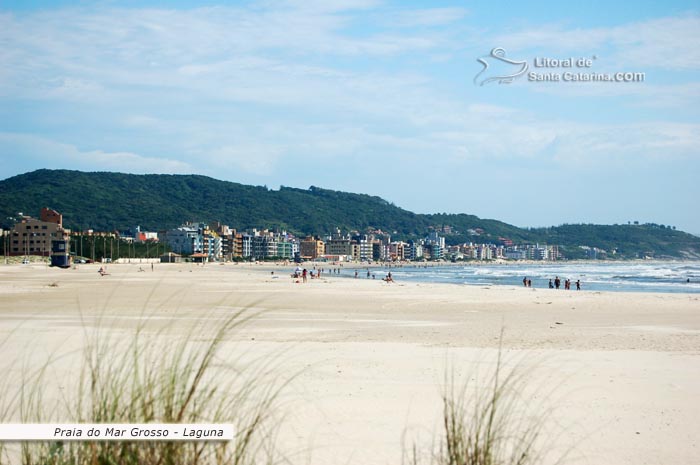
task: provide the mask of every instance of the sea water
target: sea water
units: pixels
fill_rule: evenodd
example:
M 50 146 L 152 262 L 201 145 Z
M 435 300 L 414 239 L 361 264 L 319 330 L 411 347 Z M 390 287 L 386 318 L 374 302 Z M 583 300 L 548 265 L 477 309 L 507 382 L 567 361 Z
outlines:
M 540 264 L 526 263 L 488 264 L 453 264 L 440 266 L 436 264 L 418 265 L 407 265 L 372 271 L 378 279 L 390 271 L 395 281 L 450 283 L 454 284 L 487 286 L 496 285 L 506 285 L 523 286 L 523 278 L 532 280 L 532 288 L 548 288 L 549 279 L 560 278 L 562 290 L 566 279 L 570 279 L 572 291 L 576 289 L 575 281 L 581 280 L 582 290 L 595 291 L 650 292 L 700 293 L 700 262 L 685 262 L 645 261 L 641 262 L 602 262 L 544 263 Z M 366 278 L 366 271 L 359 267 L 359 278 Z

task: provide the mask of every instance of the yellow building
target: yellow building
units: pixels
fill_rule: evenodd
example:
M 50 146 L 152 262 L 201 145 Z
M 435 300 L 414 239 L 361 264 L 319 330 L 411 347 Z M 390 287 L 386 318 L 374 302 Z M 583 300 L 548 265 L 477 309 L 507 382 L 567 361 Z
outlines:
M 325 245 L 323 241 L 312 237 L 308 237 L 301 241 L 300 246 L 300 255 L 302 259 L 312 260 L 324 255 L 325 251 Z

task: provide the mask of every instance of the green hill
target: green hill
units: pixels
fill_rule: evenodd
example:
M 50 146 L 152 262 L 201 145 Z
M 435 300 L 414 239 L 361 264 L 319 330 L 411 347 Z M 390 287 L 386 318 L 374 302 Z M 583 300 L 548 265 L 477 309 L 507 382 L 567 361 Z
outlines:
M 416 214 L 398 207 L 376 196 L 348 193 L 312 187 L 305 189 L 282 187 L 278 190 L 223 181 L 199 175 L 139 175 L 105 172 L 90 173 L 65 170 L 39 170 L 0 181 L 0 222 L 4 228 L 13 224 L 8 218 L 20 212 L 36 216 L 41 208 L 47 206 L 62 212 L 66 227 L 101 230 L 123 229 L 139 225 L 146 230 L 161 230 L 177 226 L 186 221 L 220 221 L 237 229 L 256 228 L 275 228 L 286 229 L 299 235 L 328 233 L 337 228 L 362 231 L 372 227 L 390 232 L 394 237 L 406 239 L 425 236 L 432 228 L 450 227 L 452 232 L 446 235 L 447 243 L 474 242 L 498 242 L 500 238 L 507 238 L 517 243 L 543 243 L 564 245 L 568 256 L 573 257 L 580 253 L 579 244 L 610 250 L 617 249 L 619 256 L 634 257 L 641 253 L 651 253 L 657 256 L 683 257 L 700 255 L 700 238 L 692 235 L 657 225 L 566 225 L 548 228 L 523 229 L 496 220 L 484 219 L 465 214 Z

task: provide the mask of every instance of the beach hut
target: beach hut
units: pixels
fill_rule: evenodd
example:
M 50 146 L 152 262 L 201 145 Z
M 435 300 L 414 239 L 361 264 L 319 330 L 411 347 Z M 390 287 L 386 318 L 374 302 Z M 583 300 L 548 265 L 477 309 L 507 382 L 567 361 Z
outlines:
M 190 256 L 190 257 L 194 263 L 203 263 L 207 262 L 209 257 L 207 254 L 201 253 L 195 253 L 191 255 Z
M 68 239 L 62 238 L 60 239 L 53 239 L 51 242 L 51 254 L 50 258 L 51 262 L 51 266 L 63 268 L 69 268 L 71 264 L 70 251 L 70 243 Z
M 179 263 L 183 260 L 182 259 L 181 255 L 171 252 L 165 254 L 160 257 L 160 262 L 163 263 Z

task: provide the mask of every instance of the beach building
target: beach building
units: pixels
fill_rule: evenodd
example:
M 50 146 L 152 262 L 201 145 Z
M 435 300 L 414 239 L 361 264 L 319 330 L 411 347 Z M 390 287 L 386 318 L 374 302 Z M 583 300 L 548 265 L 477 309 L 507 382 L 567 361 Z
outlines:
M 407 244 L 401 241 L 396 241 L 389 244 L 390 256 L 390 260 L 403 260 L 407 258 L 406 253 L 407 248 Z
M 295 250 L 294 243 L 289 241 L 281 240 L 277 242 L 277 250 L 276 257 L 281 258 L 288 259 L 292 259 L 295 255 L 296 251 Z
M 219 236 L 221 244 L 221 259 L 230 260 L 235 256 L 235 237 L 236 233 L 235 229 L 231 229 L 230 227 L 219 222 L 209 223 L 209 229 L 215 232 Z
M 136 226 L 133 230 L 133 241 L 136 243 L 143 243 L 148 241 L 153 242 L 159 242 L 158 232 L 142 231 L 140 226 Z
M 302 259 L 309 260 L 313 260 L 324 255 L 325 253 L 325 243 L 321 240 L 310 236 L 301 241 L 300 246 L 300 255 Z
M 207 261 L 216 261 L 221 259 L 223 255 L 223 242 L 220 235 L 216 232 L 210 229 L 208 225 L 204 223 L 187 223 L 179 227 L 165 232 L 165 240 L 172 250 L 181 255 L 203 254 L 207 257 Z
M 178 254 L 172 252 L 168 252 L 160 257 L 160 262 L 163 263 L 180 263 L 181 261 L 181 256 Z
M 527 259 L 527 251 L 517 246 L 507 247 L 504 253 L 505 258 L 511 260 L 523 260 Z
M 353 246 L 353 252 L 352 254 L 355 260 L 364 261 L 368 261 L 373 259 L 373 248 L 371 239 L 366 235 L 356 235 L 352 237 L 351 242 Z
M 480 260 L 489 260 L 493 259 L 493 255 L 492 250 L 490 246 L 485 244 L 480 244 L 477 249 L 477 258 Z
M 339 231 L 338 231 L 325 241 L 325 255 L 352 256 L 353 252 L 350 237 L 348 236 L 341 235 Z
M 215 232 L 206 227 L 205 229 L 202 229 L 202 252 L 207 256 L 209 261 L 219 261 L 222 257 L 222 238 Z
M 67 268 L 71 267 L 70 242 L 69 235 L 61 238 L 55 238 L 51 240 L 51 253 L 50 262 L 52 267 Z
M 52 248 L 52 240 L 57 239 L 65 240 L 70 232 L 63 228 L 62 221 L 62 215 L 56 211 L 48 208 L 42 208 L 39 219 L 24 215 L 20 215 L 21 219 L 15 224 L 10 233 L 9 244 L 9 255 L 31 255 L 50 256 Z
M 419 242 L 410 240 L 404 247 L 404 254 L 405 258 L 412 260 L 417 260 L 423 258 L 423 245 Z
M 203 238 L 201 234 L 200 228 L 192 224 L 185 224 L 185 225 L 167 231 L 165 237 L 166 242 L 173 251 L 181 255 L 190 255 L 194 253 L 201 253 L 203 249 Z

